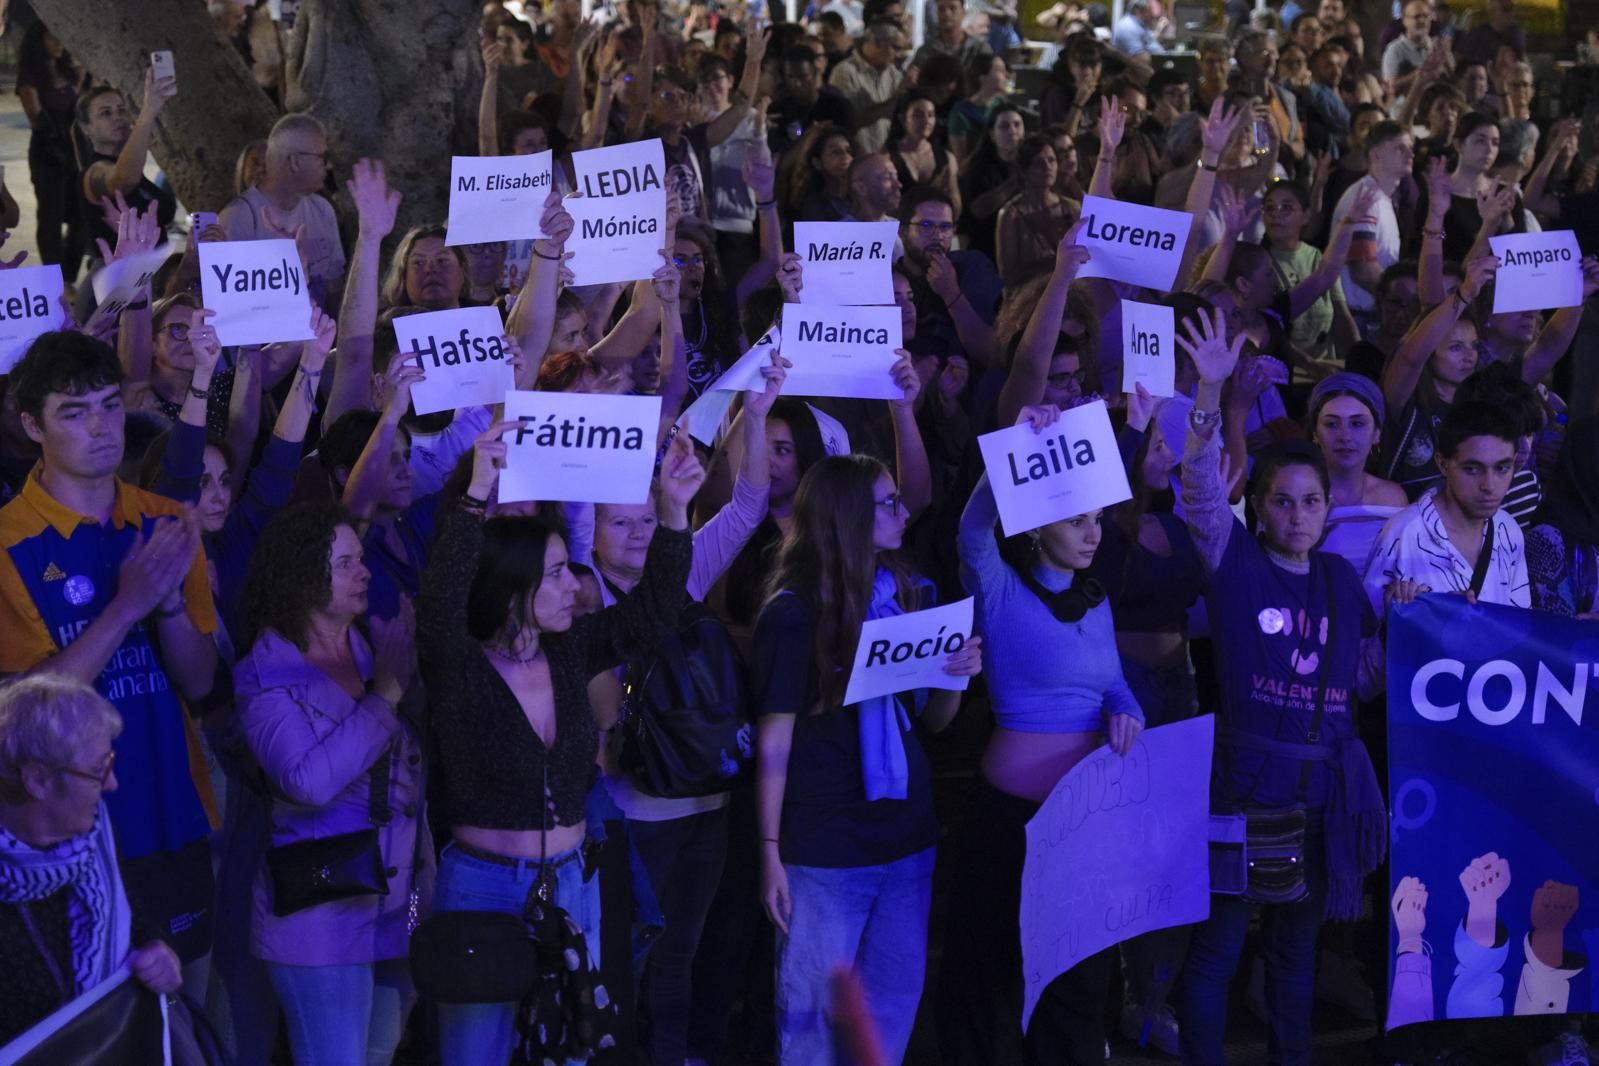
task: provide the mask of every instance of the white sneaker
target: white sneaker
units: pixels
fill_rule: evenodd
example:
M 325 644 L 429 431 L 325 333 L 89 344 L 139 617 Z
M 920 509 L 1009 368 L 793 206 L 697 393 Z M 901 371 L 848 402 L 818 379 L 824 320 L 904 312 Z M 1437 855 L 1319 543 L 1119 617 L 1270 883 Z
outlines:
M 1131 1003 L 1125 1003 L 1121 1014 L 1120 1031 L 1124 1038 L 1141 1046 L 1148 1044 L 1169 1055 L 1179 1056 L 1179 1028 L 1173 1009 L 1168 1005 L 1163 1005 L 1148 1018 L 1141 1007 Z

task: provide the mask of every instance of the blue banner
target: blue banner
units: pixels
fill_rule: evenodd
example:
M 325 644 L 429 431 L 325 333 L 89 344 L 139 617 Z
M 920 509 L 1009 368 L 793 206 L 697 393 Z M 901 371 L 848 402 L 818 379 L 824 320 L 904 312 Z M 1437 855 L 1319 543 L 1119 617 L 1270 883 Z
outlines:
M 1599 988 L 1588 960 L 1599 955 L 1599 624 L 1495 605 L 1469 605 L 1459 596 L 1431 594 L 1391 612 L 1388 643 L 1388 706 L 1392 843 L 1390 899 L 1392 989 L 1388 1028 L 1438 1019 L 1599 1011 Z

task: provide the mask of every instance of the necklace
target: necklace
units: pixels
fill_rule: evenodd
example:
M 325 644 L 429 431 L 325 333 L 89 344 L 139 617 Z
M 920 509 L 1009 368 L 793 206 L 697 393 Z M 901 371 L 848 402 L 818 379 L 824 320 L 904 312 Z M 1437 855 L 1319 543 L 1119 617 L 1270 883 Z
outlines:
M 497 645 L 488 646 L 486 650 L 497 657 L 509 663 L 520 665 L 525 665 L 536 661 L 542 653 L 542 646 L 535 643 L 532 654 L 515 654 Z

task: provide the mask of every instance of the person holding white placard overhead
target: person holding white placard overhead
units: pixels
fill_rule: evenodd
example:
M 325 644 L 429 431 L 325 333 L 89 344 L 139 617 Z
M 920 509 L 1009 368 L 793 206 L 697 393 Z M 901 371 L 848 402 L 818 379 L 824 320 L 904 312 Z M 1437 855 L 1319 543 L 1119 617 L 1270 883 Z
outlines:
M 851 966 L 862 983 L 887 1065 L 898 1066 L 907 1048 L 921 996 L 938 827 L 928 762 L 902 696 L 883 696 L 844 708 L 841 703 L 863 621 L 927 607 L 928 582 L 908 573 L 896 558 L 910 517 L 894 481 L 881 462 L 860 455 L 823 458 L 805 474 L 796 497 L 792 525 L 784 539 L 755 631 L 752 680 L 757 722 L 757 796 L 761 857 L 761 899 L 778 933 L 777 962 L 778 1061 L 783 1066 L 838 1063 L 828 991 L 832 972 Z M 954 719 L 961 693 L 941 689 L 918 700 L 921 726 L 936 733 Z M 981 670 L 980 641 L 974 637 L 943 658 L 946 673 L 970 677 Z
M 986 473 L 979 481 L 962 516 L 958 541 L 963 585 L 976 597 L 977 628 L 987 642 L 992 665 L 988 675 L 996 726 L 984 753 L 952 896 L 939 1001 L 941 1043 L 946 1062 L 963 1066 L 1018 1061 L 1096 1066 L 1104 1060 L 1104 1012 L 1113 955 L 1108 950 L 1082 961 L 1047 985 L 1026 1033 L 1021 1032 L 1022 974 L 1019 917 L 1027 822 L 1070 768 L 1107 741 L 1124 756 L 1143 727 L 1144 714 L 1123 675 L 1104 587 L 1083 575 L 1100 546 L 1102 511 L 1095 509 L 1001 541 L 994 493 Z M 1061 408 L 1046 404 L 1024 407 L 1015 421 L 1041 432 L 1057 421 Z

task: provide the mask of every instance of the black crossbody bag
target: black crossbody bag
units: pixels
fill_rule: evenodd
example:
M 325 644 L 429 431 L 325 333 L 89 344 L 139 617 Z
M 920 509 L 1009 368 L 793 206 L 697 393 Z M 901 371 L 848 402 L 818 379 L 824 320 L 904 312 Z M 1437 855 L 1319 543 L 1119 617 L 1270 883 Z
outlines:
M 369 770 L 368 816 L 371 828 L 268 848 L 265 858 L 273 889 L 273 914 L 280 918 L 317 905 L 365 895 L 387 895 L 389 888 L 377 829 L 392 820 L 386 800 L 394 750 L 390 747 Z

